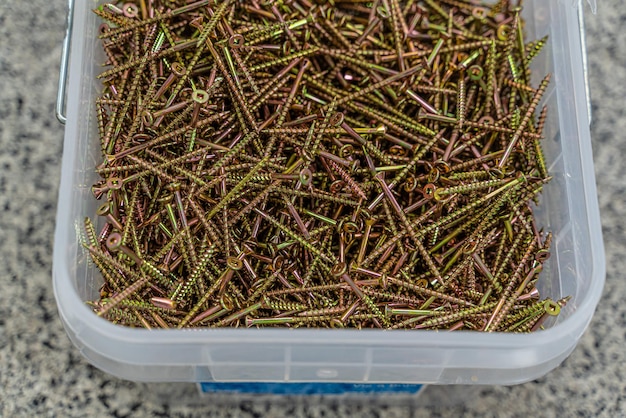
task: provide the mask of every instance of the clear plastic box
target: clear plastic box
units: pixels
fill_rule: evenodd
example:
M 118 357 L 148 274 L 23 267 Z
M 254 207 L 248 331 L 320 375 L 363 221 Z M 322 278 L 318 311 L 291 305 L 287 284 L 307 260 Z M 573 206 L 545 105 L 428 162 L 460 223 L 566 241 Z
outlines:
M 534 86 L 548 72 L 554 76 L 544 99 L 549 108 L 544 148 L 553 179 L 545 189 L 537 212 L 539 225 L 554 232 L 553 255 L 546 264 L 540 282 L 541 294 L 556 299 L 571 294 L 572 299 L 546 330 L 525 335 L 422 331 L 243 329 L 145 330 L 118 326 L 96 316 L 84 302 L 97 298 L 102 279 L 79 243 L 84 218 L 94 216 L 98 202 L 93 199 L 90 188 L 97 178 L 93 168 L 101 161 L 94 104 L 100 84 L 96 78 L 104 58 L 97 35 L 99 20 L 91 11 L 99 3 L 94 0 L 76 2 L 72 35 L 67 98 L 67 116 L 54 252 L 54 289 L 61 319 L 71 340 L 92 364 L 113 375 L 135 381 L 314 382 L 474 384 L 514 384 L 540 377 L 557 366 L 571 353 L 590 321 L 601 294 L 605 278 L 605 264 L 591 150 L 583 60 L 584 50 L 579 22 L 579 9 L 570 1 L 527 0 L 523 11 L 529 40 L 549 35 L 548 47 L 534 62 Z

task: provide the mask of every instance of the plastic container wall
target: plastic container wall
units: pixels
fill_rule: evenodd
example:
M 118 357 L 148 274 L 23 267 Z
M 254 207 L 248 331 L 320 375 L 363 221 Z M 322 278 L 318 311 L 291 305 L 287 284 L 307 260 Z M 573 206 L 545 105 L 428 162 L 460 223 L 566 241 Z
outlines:
M 553 179 L 545 189 L 536 212 L 539 225 L 554 233 L 552 256 L 546 264 L 540 282 L 541 295 L 556 299 L 571 294 L 571 300 L 547 330 L 525 335 L 422 331 L 243 329 L 145 330 L 118 326 L 96 316 L 83 302 L 97 298 L 102 279 L 80 244 L 84 218 L 94 216 L 98 202 L 93 199 L 89 188 L 98 179 L 93 169 L 101 160 L 94 105 L 100 86 L 97 76 L 105 59 L 97 35 L 99 20 L 90 10 L 98 5 L 97 1 L 78 1 L 76 7 L 71 48 L 65 141 L 54 250 L 54 288 L 60 315 L 69 336 L 85 357 L 102 370 L 126 379 L 148 381 L 287 381 L 514 384 L 542 376 L 562 362 L 574 348 L 592 317 L 604 283 L 604 258 L 592 160 L 577 8 L 566 1 L 527 0 L 524 13 L 529 41 L 549 34 L 549 44 L 533 64 L 533 86 L 548 72 L 554 75 L 544 99 L 549 108 L 544 148 Z

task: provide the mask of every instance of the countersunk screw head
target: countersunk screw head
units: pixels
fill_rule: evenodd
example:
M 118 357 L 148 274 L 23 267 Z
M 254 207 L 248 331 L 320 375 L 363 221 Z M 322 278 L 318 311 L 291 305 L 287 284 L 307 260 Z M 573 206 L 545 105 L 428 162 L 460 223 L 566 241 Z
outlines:
M 313 174 L 310 169 L 306 168 L 305 168 L 300 171 L 299 175 L 299 179 L 300 183 L 304 186 L 309 186 L 312 182 L 313 178 Z
M 243 267 L 243 261 L 236 257 L 228 257 L 227 260 L 227 266 L 231 269 L 237 271 L 241 270 Z
M 337 278 L 342 276 L 343 275 L 347 272 L 347 264 L 342 262 L 340 262 L 336 264 L 331 268 L 330 272 L 332 276 Z
M 559 314 L 561 309 L 561 306 L 556 302 L 550 299 L 549 299 L 544 302 L 544 308 L 546 313 L 551 316 L 555 316 Z
M 341 112 L 336 112 L 330 117 L 329 122 L 330 125 L 336 127 L 340 127 L 344 122 L 344 114 Z
M 122 238 L 121 234 L 117 233 L 111 233 L 108 238 L 107 237 L 106 244 L 107 248 L 111 251 L 115 251 L 119 250 L 122 245 Z

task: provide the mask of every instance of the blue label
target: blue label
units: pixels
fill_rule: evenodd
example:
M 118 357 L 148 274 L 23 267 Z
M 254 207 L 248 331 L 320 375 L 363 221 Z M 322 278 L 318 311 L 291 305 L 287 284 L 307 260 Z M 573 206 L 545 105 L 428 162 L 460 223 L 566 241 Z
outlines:
M 265 382 L 200 382 L 200 389 L 202 393 L 267 394 L 302 395 L 327 395 L 360 394 L 416 394 L 425 386 L 420 384 L 373 384 L 351 383 L 331 383 L 327 382 L 293 383 L 283 382 L 279 383 Z

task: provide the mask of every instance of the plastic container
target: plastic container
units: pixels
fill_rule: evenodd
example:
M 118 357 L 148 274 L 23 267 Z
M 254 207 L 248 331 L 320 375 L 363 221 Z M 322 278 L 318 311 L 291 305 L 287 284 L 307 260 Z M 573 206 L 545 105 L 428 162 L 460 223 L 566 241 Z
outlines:
M 91 11 L 98 3 L 92 0 L 76 2 L 71 45 L 67 102 L 67 119 L 54 251 L 54 288 L 60 316 L 71 339 L 85 357 L 96 366 L 115 376 L 137 381 L 310 382 L 477 384 L 514 384 L 540 377 L 557 366 L 571 353 L 590 321 L 600 297 L 605 277 L 604 256 L 591 150 L 583 60 L 584 51 L 577 7 L 570 1 L 527 0 L 523 11 L 529 40 L 549 35 L 549 45 L 533 63 L 534 85 L 548 72 L 554 76 L 544 99 L 549 108 L 544 147 L 552 180 L 544 190 L 537 213 L 539 225 L 554 233 L 552 257 L 546 263 L 540 282 L 541 294 L 556 299 L 571 294 L 571 300 L 547 330 L 525 335 L 422 331 L 242 329 L 146 330 L 118 326 L 96 316 L 83 302 L 96 299 L 102 280 L 79 243 L 84 217 L 93 217 L 98 203 L 92 197 L 90 187 L 97 177 L 93 169 L 101 160 L 94 104 L 100 86 L 96 78 L 104 58 L 97 35 L 99 20 Z

